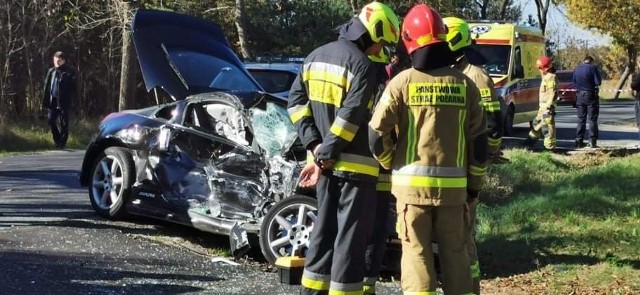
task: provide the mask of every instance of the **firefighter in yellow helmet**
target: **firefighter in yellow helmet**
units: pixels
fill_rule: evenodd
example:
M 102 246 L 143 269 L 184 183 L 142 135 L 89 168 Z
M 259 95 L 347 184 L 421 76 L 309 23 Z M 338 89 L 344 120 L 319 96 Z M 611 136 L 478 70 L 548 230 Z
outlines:
M 438 240 L 440 268 L 443 276 L 443 289 L 445 294 L 472 294 L 472 281 L 469 257 L 465 247 L 468 229 L 467 202 L 478 196 L 486 172 L 487 152 L 487 126 L 479 90 L 471 80 L 461 72 L 451 67 L 456 61 L 446 42 L 446 28 L 439 14 L 426 4 L 420 4 L 413 7 L 404 18 L 401 36 L 412 61 L 412 67 L 396 75 L 389 83 L 375 109 L 369 128 L 369 144 L 375 157 L 383 167 L 392 169 L 392 192 L 397 200 L 397 231 L 402 244 L 402 288 L 405 294 L 435 294 L 437 282 L 431 240 Z
M 532 123 L 532 126 L 524 145 L 531 148 L 541 136 L 544 136 L 544 147 L 549 150 L 555 149 L 556 145 L 555 114 L 557 89 L 558 81 L 553 67 L 551 58 L 544 55 L 537 59 L 536 64 L 541 74 L 542 78 L 539 93 L 539 109 L 537 115 Z
M 503 128 L 501 122 L 501 106 L 491 78 L 489 75 L 480 65 L 485 63 L 484 58 L 477 52 L 470 47 L 473 43 L 469 29 L 468 23 L 462 19 L 454 17 L 446 17 L 443 20 L 448 29 L 446 38 L 450 48 L 456 57 L 456 61 L 455 68 L 460 70 L 472 80 L 479 89 L 488 124 L 488 156 L 490 160 L 501 159 L 499 155 L 503 132 Z M 469 204 L 471 229 L 467 238 L 467 248 L 471 262 L 471 270 L 473 281 L 474 291 L 475 295 L 480 293 L 480 271 L 475 241 L 475 231 L 476 209 L 479 200 L 476 198 Z
M 378 164 L 368 147 L 367 125 L 373 103 L 376 71 L 368 56 L 383 56 L 385 46 L 395 47 L 400 35 L 398 18 L 389 7 L 379 2 L 373 2 L 366 5 L 359 14 L 341 27 L 338 40 L 317 48 L 306 57 L 301 70 L 291 88 L 288 105 L 288 112 L 302 142 L 309 152 L 308 163 L 303 169 L 300 176 L 300 185 L 306 187 L 316 186 L 318 212 L 312 233 L 302 278 L 302 294 L 362 294 L 365 265 L 364 249 L 373 226 L 376 194 L 375 190 L 379 174 Z
M 380 167 L 378 181 L 376 185 L 376 197 L 372 201 L 376 202 L 375 212 L 371 212 L 374 216 L 373 230 L 368 240 L 365 257 L 364 295 L 376 294 L 376 285 L 385 255 L 387 241 L 393 231 L 393 226 L 395 223 L 395 215 L 391 217 L 391 205 L 395 203 L 393 195 L 391 193 L 391 171 Z M 374 106 L 377 104 L 389 79 L 389 75 L 386 68 L 387 62 L 376 57 L 368 56 L 377 69 L 377 88 L 375 92 Z M 393 56 L 394 52 L 384 52 L 388 56 Z
M 462 19 L 454 17 L 446 17 L 443 20 L 448 29 L 447 40 L 450 48 L 456 56 L 456 63 L 454 67 L 462 72 L 474 81 L 480 91 L 483 107 L 487 116 L 488 132 L 489 161 L 501 160 L 500 151 L 503 133 L 503 128 L 501 110 L 501 104 L 498 95 L 495 90 L 493 81 L 490 76 L 481 66 L 486 63 L 485 58 L 471 47 L 473 43 L 469 29 L 468 23 Z

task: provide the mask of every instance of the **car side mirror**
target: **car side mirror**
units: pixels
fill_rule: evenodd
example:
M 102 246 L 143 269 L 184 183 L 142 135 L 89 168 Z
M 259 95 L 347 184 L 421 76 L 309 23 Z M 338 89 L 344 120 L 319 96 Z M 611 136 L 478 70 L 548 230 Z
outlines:
M 161 152 L 168 152 L 169 148 L 169 144 L 171 137 L 172 132 L 170 128 L 166 126 L 161 126 L 158 135 L 158 150 Z
M 513 77 L 516 78 L 524 78 L 524 69 L 522 65 L 516 65 L 513 73 Z

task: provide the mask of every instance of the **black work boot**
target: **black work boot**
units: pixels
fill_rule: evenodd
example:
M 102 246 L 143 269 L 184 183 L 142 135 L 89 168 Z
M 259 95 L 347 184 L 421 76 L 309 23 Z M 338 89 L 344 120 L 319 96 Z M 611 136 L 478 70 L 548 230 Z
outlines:
M 589 145 L 590 148 L 597 148 L 597 143 L 596 145 L 597 140 L 595 139 L 591 139 Z
M 576 139 L 575 142 L 575 148 L 583 148 L 587 145 L 586 144 L 585 145 L 582 139 Z

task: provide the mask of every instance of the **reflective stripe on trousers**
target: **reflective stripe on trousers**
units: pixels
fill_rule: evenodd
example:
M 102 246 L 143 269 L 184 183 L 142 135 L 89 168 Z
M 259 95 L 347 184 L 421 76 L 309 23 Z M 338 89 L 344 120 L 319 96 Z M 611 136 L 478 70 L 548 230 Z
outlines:
M 406 204 L 398 200 L 397 205 L 399 237 L 402 242 L 402 255 L 401 264 L 403 276 L 401 284 L 404 294 L 433 294 L 436 289 L 436 275 L 434 258 L 431 244 L 434 239 L 438 241 L 438 246 L 441 270 L 443 275 L 443 287 L 445 294 L 468 294 L 472 292 L 472 281 L 469 256 L 466 247 L 467 234 L 464 218 L 465 213 L 464 206 L 431 206 Z
M 330 171 L 325 171 L 320 178 L 316 187 L 318 202 L 318 212 L 307 255 L 302 281 L 303 287 L 300 294 L 326 294 L 328 289 L 330 294 L 362 294 L 365 266 L 365 256 L 361 250 L 366 248 L 367 240 L 373 226 L 374 216 L 371 212 L 375 206 L 371 201 L 371 196 L 375 196 L 375 183 L 344 179 L 333 175 Z M 330 275 L 330 282 L 326 281 Z

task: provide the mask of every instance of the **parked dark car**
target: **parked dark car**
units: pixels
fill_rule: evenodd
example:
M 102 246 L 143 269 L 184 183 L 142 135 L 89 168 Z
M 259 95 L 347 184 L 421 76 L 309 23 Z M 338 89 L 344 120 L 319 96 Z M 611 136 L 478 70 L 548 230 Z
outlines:
M 572 81 L 573 75 L 573 70 L 560 70 L 556 72 L 556 74 L 559 83 L 557 93 L 558 104 L 562 104 L 571 105 L 575 107 L 576 103 L 576 99 L 577 91 Z
M 245 66 L 254 78 L 266 92 L 273 94 L 284 99 L 288 99 L 290 88 L 301 68 L 303 59 L 270 59 L 265 61 L 253 62 L 245 62 Z
M 230 47 L 218 25 L 203 20 L 168 12 L 138 9 L 132 23 L 133 39 L 147 90 L 174 98 L 174 102 L 146 108 L 113 113 L 105 117 L 87 148 L 80 175 L 81 184 L 88 187 L 91 204 L 99 215 L 112 219 L 122 218 L 130 214 L 146 216 L 193 227 L 201 230 L 231 236 L 233 254 L 242 253 L 248 246 L 247 234 L 258 234 L 261 251 L 271 264 L 279 257 L 306 251 L 316 215 L 316 201 L 312 194 L 304 196 L 296 184 L 306 152 L 296 142 L 297 136 L 286 110 L 286 101 L 265 91 L 249 73 Z

